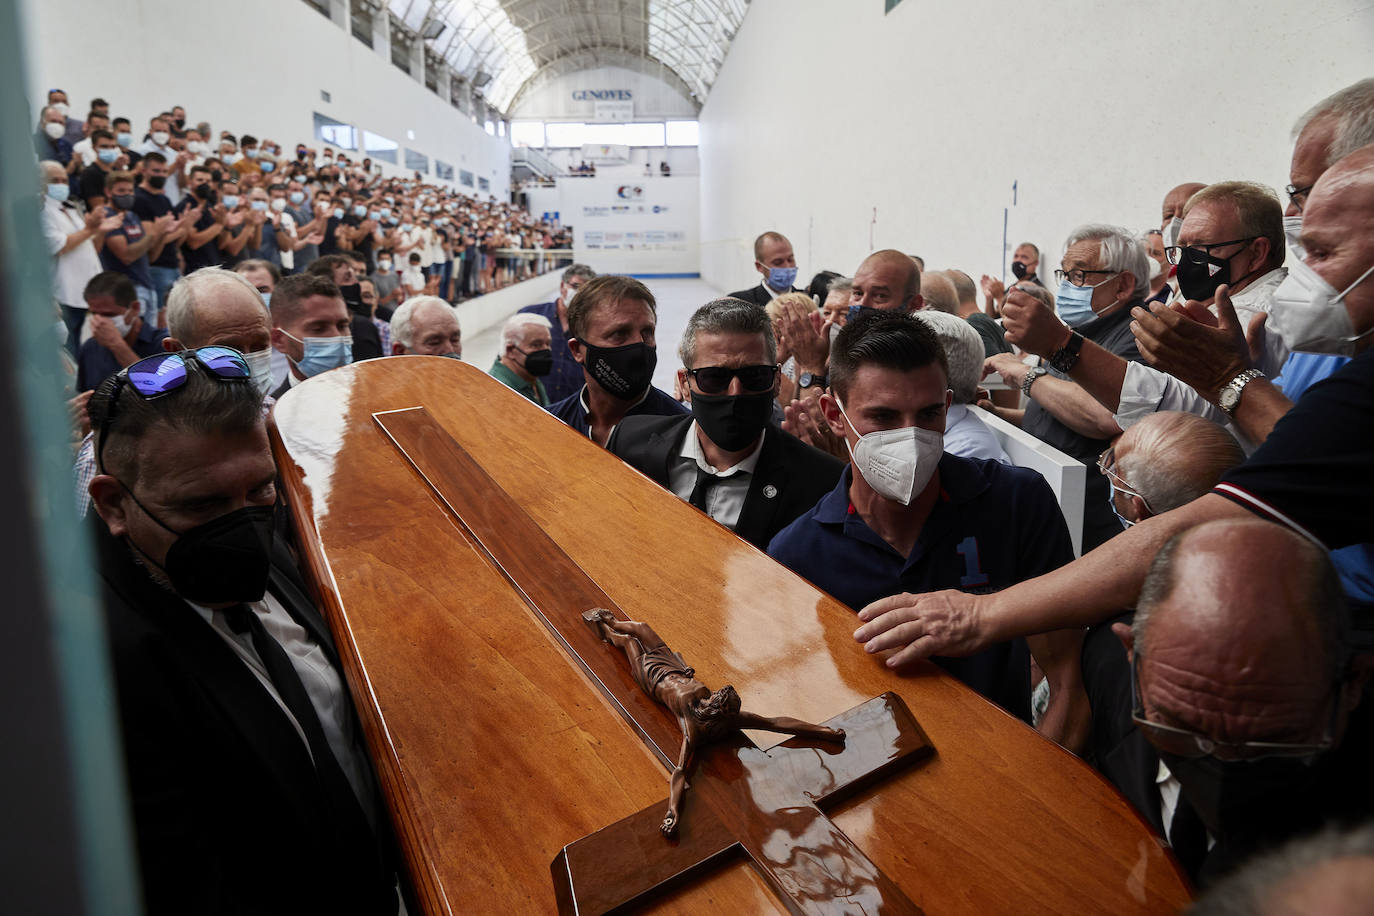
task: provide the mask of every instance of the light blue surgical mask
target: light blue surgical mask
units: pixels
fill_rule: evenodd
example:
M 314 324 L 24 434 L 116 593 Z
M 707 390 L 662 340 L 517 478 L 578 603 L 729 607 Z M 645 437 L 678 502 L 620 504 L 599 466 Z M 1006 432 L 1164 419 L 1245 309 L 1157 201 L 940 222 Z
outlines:
M 288 196 L 292 204 L 297 205 L 301 204 L 305 198 L 303 191 L 291 191 Z
M 260 200 L 252 200 L 250 204 L 251 209 L 255 211 L 266 211 L 269 205 L 268 201 Z
M 1135 522 L 1124 517 L 1118 510 L 1115 503 L 1115 495 L 1117 491 L 1111 476 L 1106 474 L 1109 486 L 1109 506 L 1113 514 L 1117 518 L 1124 528 L 1128 528 L 1134 526 Z M 1123 488 L 1122 492 L 1132 495 L 1127 491 Z
M 116 135 L 117 142 L 120 147 L 125 148 L 131 146 L 133 139 L 133 134 L 130 132 L 121 132 Z
M 269 160 L 265 160 L 259 164 L 261 169 L 264 173 L 271 173 L 275 168 L 275 163 Z
M 361 218 L 365 216 L 367 212 L 367 209 L 365 205 L 355 205 L 353 208 L 353 212 L 355 216 Z
M 264 306 L 270 309 L 271 293 L 270 291 L 259 291 L 261 297 L 263 302 Z
M 104 164 L 112 164 L 118 159 L 121 154 L 120 150 L 116 148 L 101 148 L 96 151 L 97 157 L 100 162 Z
M 223 197 L 223 202 L 225 207 L 232 210 L 238 206 L 240 199 L 238 195 L 229 194 Z
M 413 227 L 411 223 L 405 223 L 400 226 L 402 232 L 410 232 Z
M 1074 286 L 1067 278 L 1062 280 L 1056 295 L 1056 310 L 1063 321 L 1071 328 L 1077 328 L 1098 317 L 1092 307 L 1092 296 L 1097 287 L 1113 279 L 1114 274 L 1095 285 Z
M 381 219 L 390 219 L 392 212 L 391 207 L 382 207 L 379 212 Z
M 333 337 L 308 337 L 302 340 L 282 330 L 292 340 L 302 344 L 303 348 L 303 356 L 299 362 L 292 360 L 298 370 L 307 378 L 313 377 L 322 373 L 352 363 L 352 335 Z
M 343 219 L 345 211 L 341 207 L 336 207 L 333 211 L 333 215 L 335 219 Z
M 769 269 L 768 286 L 775 290 L 790 290 L 798 272 L 797 267 L 775 267 Z
M 47 195 L 60 203 L 68 200 L 70 196 L 70 187 L 66 182 L 49 184 L 46 187 Z
M 258 150 L 255 148 L 244 149 L 244 155 L 249 159 L 257 159 L 259 154 Z

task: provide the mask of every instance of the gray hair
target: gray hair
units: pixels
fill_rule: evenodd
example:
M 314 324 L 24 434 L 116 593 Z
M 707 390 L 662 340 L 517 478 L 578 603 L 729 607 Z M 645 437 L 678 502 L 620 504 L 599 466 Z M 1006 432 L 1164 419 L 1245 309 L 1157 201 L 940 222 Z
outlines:
M 939 339 L 944 350 L 948 367 L 948 384 L 953 393 L 954 404 L 974 404 L 978 384 L 981 379 L 985 356 L 985 349 L 981 336 L 965 319 L 943 311 L 928 309 L 923 309 L 912 313 L 913 317 L 929 326 Z
M 1214 884 L 1185 912 L 1187 916 L 1251 916 L 1269 912 L 1282 892 L 1304 877 L 1310 878 L 1322 866 L 1348 859 L 1374 859 L 1374 823 L 1350 827 L 1329 827 L 1317 833 L 1293 839 L 1279 847 L 1249 859 L 1243 866 Z
M 921 291 L 924 301 L 924 309 L 951 314 L 957 314 L 960 302 L 957 290 L 952 280 L 941 271 L 927 271 L 922 276 Z
M 1105 224 L 1085 224 L 1073 229 L 1065 243 L 1064 251 L 1081 241 L 1100 241 L 1100 255 L 1104 269 L 1114 272 L 1126 271 L 1131 273 L 1135 281 L 1134 297 L 1142 299 L 1149 294 L 1149 272 L 1146 254 L 1135 236 L 1126 228 Z
M 1315 105 L 1300 117 L 1293 128 L 1293 139 L 1297 138 L 1310 123 L 1320 117 L 1329 115 L 1336 120 L 1332 141 L 1325 164 L 1327 168 L 1355 150 L 1374 143 L 1374 78 L 1366 78 L 1340 90 Z
M 1144 498 L 1153 514 L 1159 514 L 1179 507 L 1207 493 L 1219 482 L 1223 474 L 1245 460 L 1244 452 L 1235 439 L 1226 429 L 1199 415 L 1175 411 L 1162 411 L 1150 415 L 1130 427 L 1125 437 L 1130 448 L 1120 450 L 1116 467 L 1122 480 Z
M 1182 531 L 1170 537 L 1152 561 L 1140 591 L 1132 624 L 1134 652 L 1142 655 L 1146 650 L 1153 611 L 1170 597 L 1178 578 L 1175 573 L 1176 556 L 1187 539 L 1195 535 L 1216 538 L 1219 534 L 1235 547 L 1235 557 L 1244 555 L 1245 545 L 1237 543 L 1243 535 L 1244 529 L 1273 534 L 1286 540 L 1291 548 L 1291 561 L 1282 575 L 1304 577 L 1304 606 L 1295 610 L 1315 617 L 1327 663 L 1335 681 L 1345 681 L 1350 650 L 1350 615 L 1343 590 L 1326 549 L 1283 525 L 1252 518 L 1235 520 L 1214 520 Z
M 65 168 L 59 162 L 52 160 L 43 160 L 38 163 L 39 167 L 40 184 L 50 184 L 51 173 L 55 173 L 59 177 L 65 178 L 66 174 Z
M 506 347 L 518 344 L 526 328 L 535 327 L 552 330 L 551 321 L 542 315 L 522 312 L 514 314 L 504 322 L 502 329 L 502 352 L 504 353 Z
M 852 292 L 853 286 L 853 279 L 850 277 L 836 277 L 831 280 L 827 286 L 826 291 L 826 297 L 838 293 L 843 293 L 848 294 Z
M 595 271 L 587 265 L 578 263 L 574 263 L 563 271 L 560 283 L 568 283 L 573 279 L 579 277 L 588 280 L 595 279 L 597 275 Z
M 679 355 L 685 368 L 690 369 L 695 368 L 697 336 L 701 333 L 729 333 L 762 334 L 764 338 L 768 363 L 775 363 L 777 356 L 776 340 L 773 333 L 771 321 L 763 308 L 742 300 L 726 297 L 713 300 L 702 306 L 693 313 L 682 335 L 679 347 Z
M 419 295 L 406 300 L 394 312 L 390 322 L 391 337 L 409 350 L 413 345 L 412 321 L 419 310 L 426 308 L 441 307 L 451 310 L 457 317 L 457 309 L 440 297 L 429 295 Z
M 215 306 L 208 298 L 209 291 L 213 288 L 226 285 L 240 288 L 251 295 L 260 306 L 263 300 L 257 289 L 241 274 L 219 267 L 204 267 L 177 280 L 168 294 L 166 312 L 169 335 L 190 346 L 196 340 L 197 322 L 196 316 L 198 308 Z

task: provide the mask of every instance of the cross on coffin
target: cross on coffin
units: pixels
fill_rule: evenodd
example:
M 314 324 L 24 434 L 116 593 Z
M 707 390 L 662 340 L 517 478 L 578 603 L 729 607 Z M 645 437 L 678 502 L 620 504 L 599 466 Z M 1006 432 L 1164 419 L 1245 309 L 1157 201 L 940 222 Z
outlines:
M 727 856 L 743 851 L 793 913 L 917 914 L 922 911 L 822 812 L 901 766 L 927 758 L 934 749 L 900 697 L 887 692 L 823 723 L 845 731 L 844 745 L 795 738 L 764 752 L 740 732 L 704 750 L 684 803 L 677 836 L 669 841 L 659 830 L 666 805 L 659 803 L 564 847 L 551 865 L 560 912 L 582 914 L 605 913 L 633 902 Z M 676 719 L 635 685 L 619 651 L 610 651 L 587 629 L 581 616 L 584 608 L 618 609 L 614 602 L 422 407 L 374 413 L 375 421 L 518 593 L 650 748 L 670 769 L 683 733 Z

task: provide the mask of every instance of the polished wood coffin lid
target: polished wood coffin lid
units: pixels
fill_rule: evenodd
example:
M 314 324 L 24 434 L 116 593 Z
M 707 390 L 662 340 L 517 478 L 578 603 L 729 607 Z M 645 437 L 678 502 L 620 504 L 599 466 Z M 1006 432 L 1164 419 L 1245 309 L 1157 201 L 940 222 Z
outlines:
M 1174 912 L 1188 900 L 1187 880 L 1123 798 L 1088 766 L 929 664 L 898 677 L 854 643 L 852 612 L 476 368 L 447 358 L 408 356 L 362 362 L 324 374 L 289 391 L 274 409 L 273 445 L 299 537 L 303 568 L 321 592 L 418 899 L 426 913 L 555 911 L 549 864 L 564 846 L 667 798 L 667 770 L 476 546 L 373 420 L 377 412 L 422 406 L 630 617 L 646 621 L 713 686 L 732 683 L 752 711 L 820 722 L 891 690 L 903 698 L 937 750 L 934 757 L 888 778 L 829 812 L 832 819 L 925 913 Z M 782 912 L 782 906 L 748 865 L 736 860 L 672 890 L 654 905 L 655 912 Z M 764 748 L 780 739 L 759 733 Z

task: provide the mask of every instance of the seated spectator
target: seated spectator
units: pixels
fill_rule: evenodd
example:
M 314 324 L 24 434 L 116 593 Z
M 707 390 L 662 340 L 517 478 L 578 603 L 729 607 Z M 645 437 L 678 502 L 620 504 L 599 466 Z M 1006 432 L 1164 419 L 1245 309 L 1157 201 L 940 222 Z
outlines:
M 66 344 L 74 357 L 81 343 L 80 334 L 87 317 L 87 307 L 84 296 L 87 283 L 102 270 L 96 243 L 103 244 L 105 233 L 121 226 L 123 218 L 116 216 L 106 217 L 99 211 L 82 212 L 69 198 L 70 188 L 65 172 L 59 162 L 47 161 L 40 164 L 45 191 L 42 217 L 44 234 L 52 259 L 52 290 L 59 304 L 68 333 Z
M 1010 465 L 1011 461 L 990 429 L 978 416 L 979 409 L 975 407 L 984 361 L 982 340 L 969 323 L 952 314 L 927 308 L 913 314 L 936 334 L 944 351 L 949 374 L 948 382 L 953 395 L 946 416 L 944 435 L 944 451 L 965 458 L 994 460 Z M 926 278 L 933 275 L 928 273 L 923 278 L 923 290 Z
M 221 911 L 396 913 L 393 849 L 379 792 L 330 632 L 285 549 L 273 540 L 274 466 L 258 391 L 240 354 L 218 348 L 157 355 L 154 360 L 179 362 L 184 374 L 158 372 L 151 363 L 135 382 L 126 372 L 106 382 L 91 403 L 98 473 L 89 486 L 98 521 L 93 523 L 132 817 L 145 905 L 149 914 L 184 914 L 210 902 Z
M 501 340 L 502 350 L 489 371 L 493 377 L 540 406 L 547 408 L 550 400 L 540 378 L 548 375 L 553 365 L 551 325 L 548 319 L 541 315 L 517 312 L 503 323 Z
M 380 335 L 373 321 L 371 310 L 363 303 L 357 270 L 351 258 L 345 255 L 324 255 L 313 262 L 307 272 L 314 275 L 330 279 L 335 285 L 351 314 L 351 335 L 353 340 L 352 361 L 358 361 L 381 357 L 384 352 L 381 347 Z
M 1295 532 L 1259 519 L 1232 519 L 1204 524 L 1173 536 L 1151 563 L 1132 626 L 1114 625 L 1128 653 L 1135 686 L 1131 718 L 1149 743 L 1150 757 L 1138 768 L 1144 773 L 1159 772 L 1158 817 L 1181 864 L 1203 886 L 1239 863 L 1243 858 L 1333 820 L 1351 823 L 1374 816 L 1374 795 L 1368 777 L 1374 758 L 1368 707 L 1358 705 L 1371 668 L 1350 653 L 1349 616 L 1326 551 Z
M 942 271 L 926 271 L 921 274 L 921 292 L 924 310 L 932 310 L 953 315 L 957 314 L 959 303 L 958 294 L 952 280 Z
M 434 296 L 419 296 L 407 300 L 394 312 L 390 325 L 392 341 L 391 349 L 392 355 L 430 355 L 461 359 L 462 351 L 461 329 L 455 308 L 444 300 Z
M 616 425 L 627 415 L 643 414 L 672 416 L 687 412 L 680 403 L 651 384 L 657 362 L 655 334 L 657 318 L 655 297 L 641 282 L 624 276 L 603 276 L 587 282 L 574 297 L 568 308 L 569 346 L 575 359 L 582 365 L 585 383 L 581 391 L 549 406 L 550 413 L 603 446 Z
M 857 611 L 883 596 L 948 588 L 994 591 L 1073 559 L 1069 532 L 1049 485 L 1033 471 L 991 461 L 960 458 L 943 451 L 943 433 L 951 400 L 946 357 L 935 334 L 926 324 L 905 315 L 873 315 L 850 320 L 836 340 L 831 357 L 830 391 L 819 400 L 827 423 L 844 442 L 851 459 L 836 487 L 771 541 L 768 554 Z M 1025 641 L 1013 640 L 995 644 L 966 658 L 936 658 L 936 663 L 986 697 L 1029 722 L 1030 670 Z M 1072 696 L 1069 688 L 1059 689 L 1060 666 L 1046 666 L 1051 682 L 1051 706 Z
M 278 401 L 288 390 L 306 379 L 353 362 L 353 339 L 350 327 L 357 316 L 351 316 L 336 285 L 327 275 L 316 272 L 284 278 L 273 293 L 270 309 L 272 325 L 271 340 L 273 348 L 287 356 L 289 371 L 284 381 L 271 395 Z
M 83 292 L 88 312 L 87 324 L 89 336 L 83 336 L 77 355 L 77 371 L 76 390 L 82 392 L 95 389 L 105 379 L 142 358 L 161 352 L 163 339 L 168 335 L 166 329 L 157 329 L 143 319 L 143 305 L 139 300 L 134 286 L 127 276 L 119 272 L 107 271 L 91 277 Z
M 782 432 L 769 422 L 778 378 L 777 350 L 768 316 L 751 303 L 724 297 L 704 305 L 690 318 L 679 349 L 684 368 L 679 370 L 679 386 L 689 391 L 692 413 L 685 416 L 627 416 L 615 429 L 607 445 L 610 451 L 760 549 L 837 484 L 844 464 Z
M 558 295 L 555 301 L 523 307 L 520 312 L 541 315 L 550 321 L 554 362 L 552 371 L 542 380 L 552 404 L 578 393 L 583 383 L 582 365 L 575 359 L 568 344 L 570 334 L 567 316 L 568 307 L 578 290 L 587 282 L 596 277 L 596 272 L 585 264 L 573 264 L 565 269 L 561 275 Z M 464 272 L 468 268 L 465 261 Z

